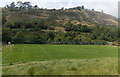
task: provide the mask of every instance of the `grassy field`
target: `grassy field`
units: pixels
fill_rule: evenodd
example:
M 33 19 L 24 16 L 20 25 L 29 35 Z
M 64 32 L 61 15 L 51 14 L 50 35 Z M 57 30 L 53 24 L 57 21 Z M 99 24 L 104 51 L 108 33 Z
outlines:
M 19 75 L 17 74 L 24 75 L 70 75 L 68 74 L 75 75 L 77 74 L 82 75 L 113 75 L 117 74 L 117 70 L 118 64 L 117 66 L 118 47 L 109 46 L 97 45 L 48 45 L 42 44 L 44 45 L 34 44 L 16 44 L 18 45 L 13 45 L 5 47 L 4 45 L 2 54 L 3 64 L 3 74 L 6 75 Z M 10 65 L 11 62 L 14 65 Z M 52 71 L 53 70 L 55 71 Z
M 3 63 L 11 63 L 18 62 L 35 61 L 49 60 L 60 59 L 85 59 L 96 58 L 113 57 L 117 57 L 118 49 L 117 47 L 104 46 L 94 45 L 42 45 L 26 44 L 20 44 L 16 45 L 8 46 L 7 48 L 3 48 L 3 54 L 2 52 L 3 59 Z

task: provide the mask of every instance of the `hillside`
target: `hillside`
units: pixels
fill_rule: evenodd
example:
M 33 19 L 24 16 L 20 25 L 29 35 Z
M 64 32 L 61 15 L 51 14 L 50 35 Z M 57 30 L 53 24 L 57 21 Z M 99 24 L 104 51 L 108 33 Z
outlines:
M 57 10 L 53 9 L 49 10 L 48 8 L 48 10 L 44 9 L 45 10 L 39 10 L 33 9 L 29 10 L 13 11 L 9 11 L 8 9 L 4 9 L 3 12 L 3 13 L 8 16 L 6 16 L 6 20 L 9 21 L 13 20 L 17 18 L 18 19 L 22 19 L 20 20 L 24 19 L 28 20 L 29 19 L 45 19 L 48 24 L 51 25 L 51 24 L 55 26 L 63 26 L 68 22 L 70 21 L 75 24 L 87 24 L 88 26 L 103 25 L 113 26 L 117 26 L 118 23 L 117 22 L 118 19 L 117 18 L 110 15 L 104 13 L 91 10 L 86 10 L 88 9 L 82 10 L 73 10 L 69 9 L 65 10 Z
M 80 7 L 73 8 L 65 9 L 35 9 L 37 8 L 25 9 L 23 8 L 19 9 L 15 7 L 16 8 L 3 8 L 2 14 L 3 34 L 3 42 L 6 43 L 10 41 L 11 42 L 16 44 L 21 43 L 47 44 L 45 43 L 54 44 L 97 44 L 101 45 L 112 44 L 108 42 L 116 42 L 118 39 L 117 26 L 118 22 L 116 21 L 118 20 L 117 18 L 110 15 L 106 14 L 102 12 L 98 12 L 93 10 L 89 10 L 84 8 L 80 9 Z

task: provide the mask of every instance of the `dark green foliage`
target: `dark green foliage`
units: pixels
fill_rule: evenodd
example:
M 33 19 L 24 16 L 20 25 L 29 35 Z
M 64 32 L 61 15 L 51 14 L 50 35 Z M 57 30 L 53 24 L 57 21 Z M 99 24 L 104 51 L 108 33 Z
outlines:
M 92 37 L 93 41 L 95 39 L 101 40 L 110 41 L 110 42 L 114 41 L 118 39 L 118 32 L 117 34 L 118 30 L 117 28 L 106 27 L 108 26 L 104 27 L 106 26 L 101 27 L 103 26 L 99 27 L 101 26 L 96 26 L 92 32 Z
M 12 37 L 11 38 L 12 33 L 9 28 L 3 28 L 2 31 L 2 41 L 6 43 L 10 41 L 11 41 Z
M 4 26 L 5 27 L 7 28 L 3 28 L 3 38 L 4 40 L 2 41 L 6 42 L 11 41 L 15 43 L 37 43 L 41 44 L 46 43 L 63 44 L 96 44 L 103 45 L 107 44 L 107 41 L 111 42 L 116 41 L 118 37 L 117 33 L 117 29 L 115 28 L 105 27 L 103 26 L 89 27 L 85 25 L 80 24 L 78 25 L 74 25 L 71 23 L 67 23 L 65 27 L 65 29 L 67 32 L 65 33 L 61 31 L 56 32 L 52 31 L 46 31 L 48 32 L 42 31 L 48 28 L 47 27 L 44 20 L 35 20 L 33 21 L 29 21 L 24 23 L 20 23 L 20 21 L 16 22 L 6 22 Z
M 47 33 L 47 39 L 49 39 L 53 40 L 55 36 L 55 33 L 51 31 Z
M 3 26 L 6 21 L 7 23 L 6 16 L 5 14 L 2 14 L 2 24 Z
M 67 23 L 65 27 L 65 30 L 68 31 L 73 31 L 86 32 L 91 32 L 91 29 L 86 25 L 78 24 L 80 25 L 74 25 L 71 23 Z
M 73 24 L 71 23 L 67 23 L 65 27 L 66 32 L 67 31 L 70 31 L 72 28 Z
M 76 71 L 78 69 L 74 67 L 73 68 L 72 66 L 71 71 Z
M 18 31 L 14 37 L 14 42 L 17 43 L 24 43 L 25 39 L 25 36 L 23 32 L 22 31 Z

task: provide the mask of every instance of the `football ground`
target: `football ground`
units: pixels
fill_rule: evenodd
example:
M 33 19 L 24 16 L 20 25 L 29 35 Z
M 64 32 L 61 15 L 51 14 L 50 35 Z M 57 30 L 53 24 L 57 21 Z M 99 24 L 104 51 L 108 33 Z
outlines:
M 48 60 L 65 59 L 85 59 L 98 58 L 113 57 L 117 57 L 118 49 L 117 47 L 106 46 L 94 45 L 43 45 L 27 44 L 18 44 L 16 45 L 12 45 L 8 46 L 5 48 L 3 48 L 2 57 L 3 55 L 2 59 L 3 57 L 3 63 L 8 63 L 21 62 L 38 61 Z

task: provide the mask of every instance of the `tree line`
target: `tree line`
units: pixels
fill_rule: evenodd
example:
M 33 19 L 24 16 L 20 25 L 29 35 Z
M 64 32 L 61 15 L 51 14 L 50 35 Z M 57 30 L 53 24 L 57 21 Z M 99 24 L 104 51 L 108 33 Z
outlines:
M 14 11 L 23 9 L 43 9 L 41 10 L 46 9 L 48 8 L 42 8 L 44 7 L 40 8 L 37 6 L 39 5 L 34 5 L 34 6 L 30 3 L 32 2 L 27 1 L 27 2 L 18 1 L 15 5 L 15 2 L 13 2 L 10 4 L 5 6 L 5 8 L 10 9 L 8 10 Z M 70 10 L 84 10 L 85 8 L 83 5 L 81 6 L 74 7 L 72 8 L 68 8 L 69 11 Z M 60 11 L 61 10 L 65 10 L 64 9 L 66 10 L 67 8 L 61 7 Z M 54 9 L 52 10 L 57 10 L 55 9 Z
M 13 2 L 9 5 L 6 5 L 5 8 L 7 8 L 11 10 L 11 11 L 23 9 L 38 9 L 40 8 L 36 5 L 34 6 L 33 7 L 29 1 L 26 2 L 18 1 L 16 5 L 15 2 Z

